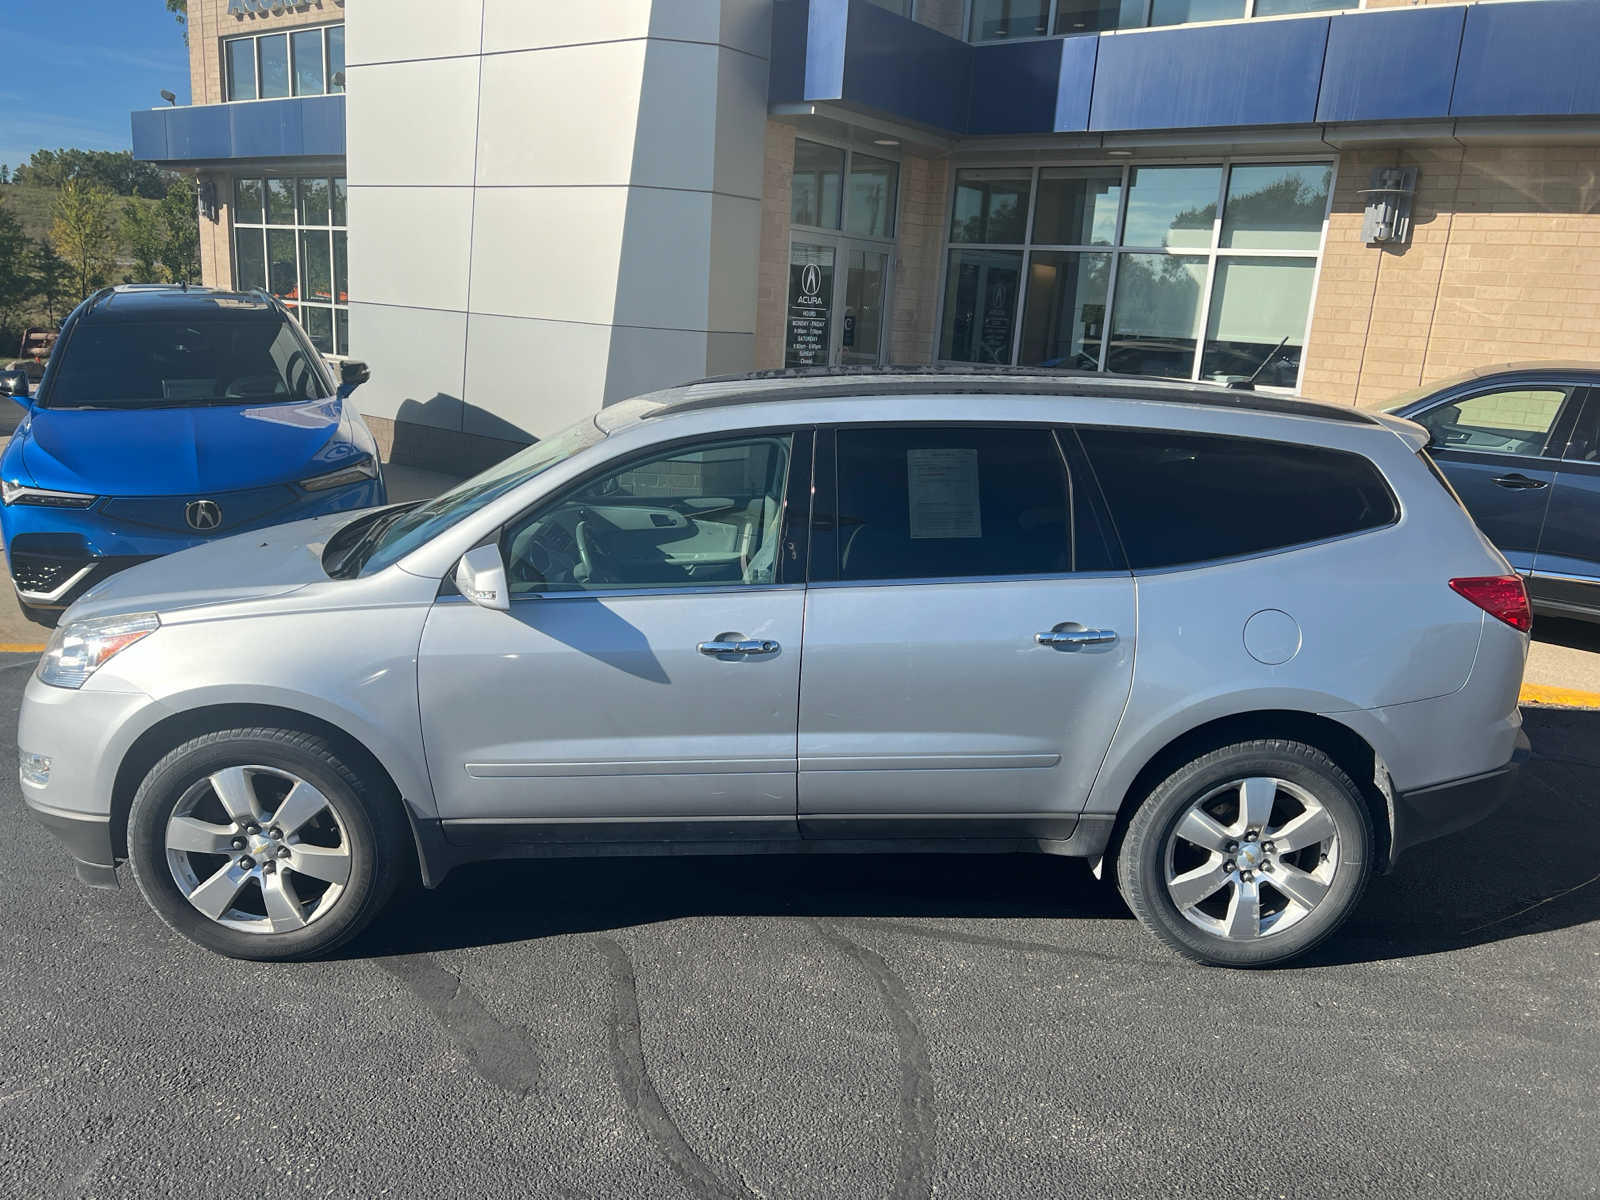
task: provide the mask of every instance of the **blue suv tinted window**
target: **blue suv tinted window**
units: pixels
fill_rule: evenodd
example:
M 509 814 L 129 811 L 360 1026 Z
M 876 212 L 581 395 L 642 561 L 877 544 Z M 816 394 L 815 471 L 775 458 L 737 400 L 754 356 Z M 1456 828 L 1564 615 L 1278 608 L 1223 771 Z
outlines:
M 1078 430 L 1133 570 L 1163 567 L 1266 552 L 1392 524 L 1398 517 L 1395 499 L 1378 469 L 1362 455 L 1284 442 L 1166 431 L 1084 427 Z

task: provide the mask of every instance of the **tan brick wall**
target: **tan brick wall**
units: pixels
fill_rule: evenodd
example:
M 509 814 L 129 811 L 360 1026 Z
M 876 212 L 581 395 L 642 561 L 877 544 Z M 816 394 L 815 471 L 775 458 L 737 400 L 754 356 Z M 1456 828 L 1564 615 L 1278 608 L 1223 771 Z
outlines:
M 1371 150 L 1342 156 L 1323 260 L 1302 388 L 1307 396 L 1349 403 L 1370 403 L 1481 364 L 1520 359 L 1594 358 L 1600 343 L 1600 146 L 1542 146 Z M 1373 167 L 1415 164 L 1419 169 L 1412 243 L 1388 251 L 1361 242 L 1363 199 L 1355 191 L 1368 186 Z
M 927 363 L 934 359 L 934 322 L 937 311 L 948 182 L 948 162 L 943 159 L 931 159 L 907 154 L 902 163 L 900 213 L 889 348 L 891 362 L 907 364 Z
M 763 186 L 756 324 L 755 365 L 758 370 L 784 366 L 784 343 L 788 279 L 789 237 L 795 132 L 792 126 L 769 120 L 766 130 L 764 182 Z
M 964 37 L 963 23 L 964 7 L 963 0 L 916 0 L 913 11 L 914 20 L 957 39 Z
M 228 15 L 229 0 L 190 0 L 188 16 L 192 104 L 211 104 L 224 102 L 222 40 L 233 36 L 333 23 L 344 20 L 344 0 L 293 0 L 284 11 Z
M 218 200 L 217 219 L 209 222 L 203 215 L 200 221 L 200 254 L 203 285 L 228 289 L 233 287 L 231 231 L 231 204 L 233 189 L 232 177 L 224 173 L 200 172 L 199 179 L 202 188 L 208 180 L 214 183 Z

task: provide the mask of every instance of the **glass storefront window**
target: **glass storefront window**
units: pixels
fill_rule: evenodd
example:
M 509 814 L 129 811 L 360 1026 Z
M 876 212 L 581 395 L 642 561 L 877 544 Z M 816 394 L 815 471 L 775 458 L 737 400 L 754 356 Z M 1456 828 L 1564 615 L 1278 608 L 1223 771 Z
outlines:
M 1218 260 L 1200 377 L 1220 382 L 1254 376 L 1257 385 L 1294 388 L 1297 379 L 1316 265 L 1316 259 L 1236 257 Z
M 1031 187 L 1031 172 L 1007 170 L 963 170 L 958 173 L 953 206 L 950 241 L 965 243 L 1020 244 L 1025 240 L 1025 230 Z
M 264 288 L 286 303 L 321 352 L 348 355 L 348 261 L 346 221 L 346 181 L 343 177 L 310 176 L 298 177 L 239 178 L 234 182 L 234 283 L 239 289 Z
M 240 290 L 265 289 L 267 281 L 264 244 L 259 231 L 251 230 L 248 235 L 237 238 L 235 261 L 236 287 Z
M 1184 249 L 1210 246 L 1221 178 L 1221 168 L 1216 166 L 1131 167 L 1126 219 L 1122 245 Z
M 1099 369 L 1112 256 L 1107 253 L 1036 251 L 1030 257 L 1019 360 L 1020 364 L 1086 370 Z
M 894 236 L 895 215 L 899 164 L 860 153 L 851 155 L 844 224 L 845 232 L 861 236 L 888 239 Z
M 324 37 L 321 29 L 294 32 L 291 37 L 294 62 L 294 95 L 320 95 L 326 93 L 326 83 L 324 71 Z
M 266 180 L 267 207 L 267 224 L 294 226 L 296 208 L 295 183 L 293 179 L 274 178 Z
M 332 180 L 332 223 L 336 226 L 347 226 L 347 180 L 341 177 Z
M 296 240 L 293 230 L 268 230 L 266 237 L 269 289 L 272 295 L 283 300 L 296 300 L 299 296 L 297 271 Z
M 1188 378 L 1192 376 L 1208 263 L 1204 257 L 1155 254 L 1127 254 L 1120 256 L 1107 369 L 1114 372 Z
M 1021 252 L 954 249 L 949 254 L 945 294 L 945 314 L 939 358 L 952 361 L 998 364 L 1010 364 L 1022 261 Z
M 261 179 L 238 179 L 235 188 L 235 208 L 234 217 L 235 223 L 259 224 L 263 222 L 263 185 Z
M 259 62 L 259 97 L 264 99 L 287 97 L 290 93 L 289 57 L 287 35 L 279 34 L 256 39 Z
M 344 27 L 340 25 L 327 28 L 327 52 L 329 84 L 328 89 L 330 93 L 342 93 L 346 89 L 342 78 L 345 68 Z
M 1355 7 L 1351 0 L 1255 0 L 1253 16 L 1271 16 L 1286 15 L 1343 9 Z
M 795 159 L 792 185 L 791 222 L 796 225 L 835 229 L 840 228 L 840 210 L 845 153 L 842 149 L 800 139 L 795 141 Z
M 248 100 L 257 98 L 256 81 L 255 41 L 249 38 L 241 38 L 227 42 L 225 57 L 227 77 L 227 99 L 232 100 Z
M 1116 228 L 1121 191 L 1122 170 L 1118 167 L 1092 167 L 1088 168 L 1048 168 L 1041 170 L 1033 240 L 1037 244 L 1084 245 L 1112 245 L 1116 239 Z
M 1049 33 L 1050 0 L 972 0 L 971 39 L 977 41 L 1011 38 L 1041 36 Z
M 310 226 L 327 226 L 329 222 L 330 201 L 329 196 L 329 182 L 326 178 L 305 178 L 298 181 L 300 208 L 300 224 Z
M 1238 19 L 1246 16 L 1246 0 L 1152 0 L 1149 25 L 1157 26 L 1207 21 Z
M 1054 33 L 1068 35 L 1143 25 L 1148 0 L 1057 0 Z
M 1320 243 L 1332 180 L 1332 167 L 1318 164 L 1292 165 L 1236 165 L 1231 168 L 1224 212 L 1221 246 L 1254 249 L 1316 249 Z

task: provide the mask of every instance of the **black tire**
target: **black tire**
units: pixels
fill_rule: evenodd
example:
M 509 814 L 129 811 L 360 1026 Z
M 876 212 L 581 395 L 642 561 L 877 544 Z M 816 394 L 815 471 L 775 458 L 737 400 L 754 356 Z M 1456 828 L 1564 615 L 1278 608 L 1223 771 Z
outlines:
M 1358 905 L 1370 878 L 1375 841 L 1369 808 L 1351 777 L 1322 751 L 1297 741 L 1261 739 L 1224 746 L 1194 759 L 1168 776 L 1140 803 L 1129 824 L 1117 859 L 1118 888 L 1135 916 L 1156 937 L 1178 953 L 1204 964 L 1244 968 L 1277 965 L 1303 954 L 1332 934 Z M 1338 849 L 1332 876 L 1322 900 L 1292 924 L 1245 940 L 1207 931 L 1185 917 L 1167 887 L 1168 847 L 1181 820 L 1196 801 L 1233 781 L 1256 777 L 1277 778 L 1311 794 L 1333 820 Z M 1262 882 L 1271 885 L 1271 874 L 1258 874 Z
M 357 935 L 383 909 L 411 864 L 409 831 L 398 800 L 340 757 L 323 738 L 308 733 L 269 728 L 223 730 L 197 737 L 173 749 L 152 768 L 135 795 L 129 815 L 128 856 L 135 880 L 148 903 L 171 928 L 193 942 L 229 957 L 265 961 L 293 961 L 324 955 Z M 348 848 L 349 876 L 341 894 L 302 928 L 283 932 L 248 932 L 220 925 L 194 907 L 180 889 L 168 862 L 165 830 L 174 809 L 191 788 L 217 771 L 244 766 L 264 767 L 292 774 L 320 790 L 344 831 L 339 846 Z

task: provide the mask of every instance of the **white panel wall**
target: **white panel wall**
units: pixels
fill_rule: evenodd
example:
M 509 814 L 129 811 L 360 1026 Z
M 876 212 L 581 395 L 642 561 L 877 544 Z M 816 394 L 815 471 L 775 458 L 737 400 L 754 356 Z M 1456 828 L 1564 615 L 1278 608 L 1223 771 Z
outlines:
M 578 4 L 523 0 L 347 0 L 352 347 L 373 364 L 373 380 L 361 390 L 364 407 L 379 415 L 496 437 L 542 437 L 606 404 L 649 389 L 753 365 L 771 0 L 616 0 Z

